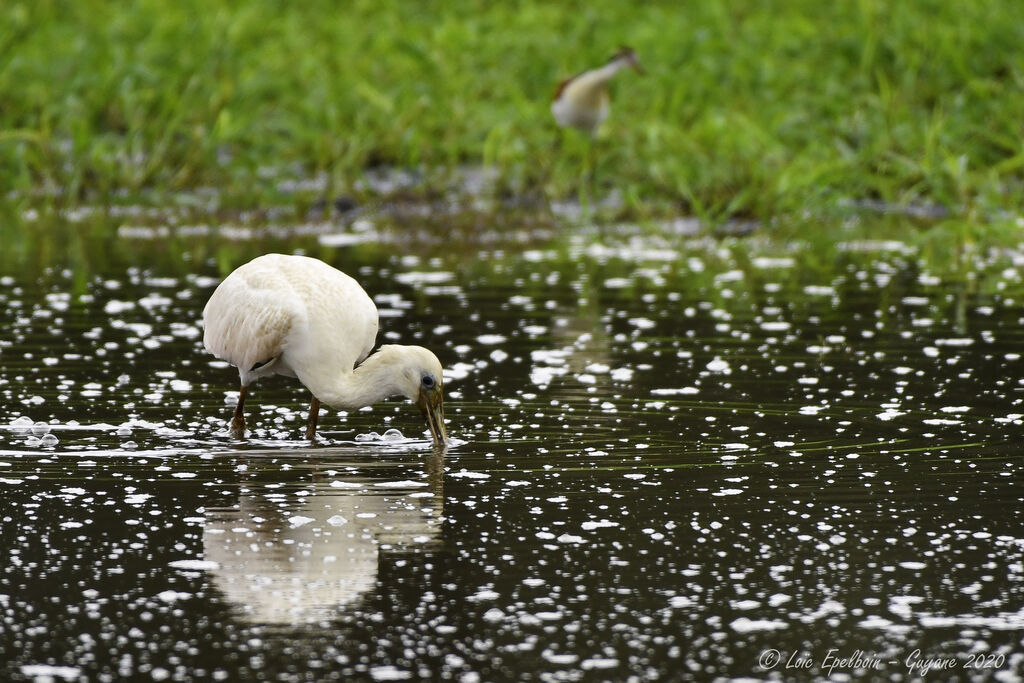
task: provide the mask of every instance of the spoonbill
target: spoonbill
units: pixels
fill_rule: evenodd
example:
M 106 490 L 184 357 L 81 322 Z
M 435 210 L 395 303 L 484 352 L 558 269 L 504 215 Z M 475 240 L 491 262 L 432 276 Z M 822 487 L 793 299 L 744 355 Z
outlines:
M 218 285 L 203 310 L 204 345 L 208 352 L 238 368 L 241 386 L 231 425 L 232 436 L 243 439 L 245 432 L 244 406 L 250 384 L 259 378 L 276 374 L 297 378 L 312 394 L 306 438 L 314 440 L 321 402 L 336 409 L 353 411 L 392 396 L 403 396 L 415 402 L 426 421 L 436 446 L 448 444 L 443 412 L 442 367 L 434 353 L 420 346 L 384 345 L 371 355 L 378 329 L 378 312 L 371 298 L 353 278 L 317 259 L 298 255 L 265 254 L 237 268 Z
M 608 91 L 608 85 L 612 78 L 620 71 L 631 68 L 641 74 L 645 73 L 631 47 L 621 47 L 603 66 L 583 72 L 560 83 L 557 88 L 551 106 L 551 110 L 559 126 L 575 128 L 593 136 L 600 125 L 608 116 L 610 109 L 610 97 Z

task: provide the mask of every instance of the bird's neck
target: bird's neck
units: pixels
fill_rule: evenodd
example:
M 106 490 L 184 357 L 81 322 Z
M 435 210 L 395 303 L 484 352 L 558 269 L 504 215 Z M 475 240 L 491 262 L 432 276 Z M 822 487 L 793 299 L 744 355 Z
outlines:
M 402 387 L 400 371 L 387 351 L 378 351 L 353 370 L 336 375 L 331 376 L 301 377 L 302 381 L 320 401 L 335 409 L 352 411 L 371 405 L 386 398 L 406 394 Z
M 595 80 L 602 83 L 608 82 L 620 71 L 628 67 L 628 63 L 620 59 L 616 59 L 609 62 L 603 66 L 592 71 Z
M 572 81 L 563 92 L 563 97 L 570 99 L 591 107 L 597 107 L 607 91 L 607 85 L 617 72 L 626 67 L 623 62 L 616 60 L 605 65 L 585 72 Z

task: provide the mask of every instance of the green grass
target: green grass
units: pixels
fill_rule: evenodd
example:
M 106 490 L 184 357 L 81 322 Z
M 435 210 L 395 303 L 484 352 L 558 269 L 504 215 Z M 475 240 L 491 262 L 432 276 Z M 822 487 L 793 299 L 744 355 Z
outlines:
M 405 1 L 308 2 L 203 0 L 112 2 L 105 0 L 31 0 L 2 3 L 0 19 L 0 194 L 23 208 L 47 203 L 114 202 L 145 195 L 158 202 L 179 192 L 213 187 L 225 201 L 245 207 L 280 201 L 279 174 L 327 178 L 326 195 L 350 191 L 365 169 L 376 166 L 426 169 L 434 179 L 464 164 L 497 167 L 502 192 L 571 196 L 578 191 L 587 142 L 573 135 L 553 154 L 558 133 L 547 107 L 556 81 L 602 60 L 620 44 L 633 45 L 648 71 L 646 77 L 623 73 L 614 84 L 613 113 L 596 142 L 600 191 L 618 187 L 634 215 L 694 214 L 706 218 L 830 215 L 842 200 L 874 199 L 895 204 L 930 202 L 950 207 L 956 220 L 986 223 L 1019 210 L 1024 196 L 1024 4 L 1018 0 L 908 1 L 733 0 L 685 3 Z

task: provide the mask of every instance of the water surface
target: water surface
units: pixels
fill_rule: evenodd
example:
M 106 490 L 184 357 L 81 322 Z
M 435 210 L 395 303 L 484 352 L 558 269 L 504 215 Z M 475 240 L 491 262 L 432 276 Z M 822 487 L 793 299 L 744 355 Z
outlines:
M 4 568 L 0 575 L 0 646 L 5 678 L 227 680 L 673 680 L 746 677 L 790 679 L 818 675 L 914 678 L 936 657 L 955 661 L 939 678 L 1020 680 L 1024 663 L 1024 537 L 1020 512 L 1023 286 L 1014 254 L 977 261 L 966 274 L 940 276 L 927 272 L 902 244 L 850 244 L 825 263 L 806 250 L 658 239 L 644 233 L 559 239 L 527 250 L 491 245 L 428 256 L 342 235 L 234 242 L 201 250 L 168 251 L 145 230 L 131 236 L 132 253 L 91 268 L 16 272 L 0 279 L 0 491 Z M 325 414 L 317 447 L 302 440 L 308 394 L 282 377 L 257 384 L 249 402 L 250 439 L 233 441 L 226 432 L 238 374 L 202 351 L 200 320 L 203 304 L 226 270 L 271 247 L 316 254 L 359 278 L 382 310 L 382 341 L 425 344 L 445 363 L 450 452 L 436 453 L 413 406 L 395 400 L 350 415 Z

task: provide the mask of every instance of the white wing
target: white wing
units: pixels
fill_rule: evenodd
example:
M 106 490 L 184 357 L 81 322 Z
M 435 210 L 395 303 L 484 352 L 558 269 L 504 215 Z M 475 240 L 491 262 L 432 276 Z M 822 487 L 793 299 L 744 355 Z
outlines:
M 372 351 L 378 328 L 377 310 L 371 299 L 353 279 L 319 260 L 305 257 L 268 254 L 239 267 L 218 286 L 204 310 L 204 344 L 208 351 L 238 367 L 244 384 L 254 378 L 254 366 L 279 358 L 277 370 L 303 377 L 311 373 L 348 372 Z

